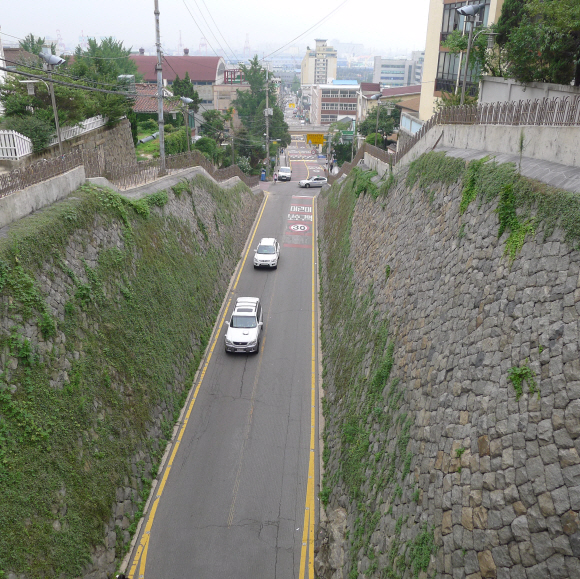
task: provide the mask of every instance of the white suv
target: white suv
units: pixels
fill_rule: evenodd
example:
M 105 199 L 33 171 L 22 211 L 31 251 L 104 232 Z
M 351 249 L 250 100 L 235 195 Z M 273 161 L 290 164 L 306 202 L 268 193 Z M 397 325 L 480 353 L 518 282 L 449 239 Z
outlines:
M 253 262 L 254 268 L 264 267 L 273 268 L 277 268 L 280 255 L 280 246 L 275 238 L 262 238 L 260 241 L 255 253 Z
M 263 326 L 263 316 L 261 304 L 259 298 L 251 297 L 240 297 L 236 301 L 230 321 L 225 323 L 228 327 L 225 337 L 225 350 L 227 353 L 232 352 L 240 352 L 244 353 L 253 352 L 258 352 L 260 345 L 260 338 Z
M 291 181 L 292 171 L 290 167 L 283 167 L 283 166 L 279 168 L 278 173 L 278 179 L 281 181 Z

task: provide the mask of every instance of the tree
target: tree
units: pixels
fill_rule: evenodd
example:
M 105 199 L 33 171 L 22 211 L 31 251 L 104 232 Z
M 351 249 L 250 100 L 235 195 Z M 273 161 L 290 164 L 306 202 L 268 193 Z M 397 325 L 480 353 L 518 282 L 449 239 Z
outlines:
M 291 88 L 292 92 L 297 93 L 300 89 L 301 86 L 300 81 L 297 75 L 295 75 L 292 81 Z
M 184 79 L 180 79 L 176 73 L 176 77 L 171 86 L 172 91 L 175 96 L 190 98 L 194 101 L 188 105 L 188 109 L 193 111 L 194 113 L 198 113 L 202 100 L 199 96 L 198 92 L 195 90 L 191 82 L 188 72 L 186 72 Z
M 42 50 L 42 49 L 45 44 L 45 38 L 36 37 L 30 32 L 23 40 L 19 41 L 20 48 L 30 53 L 34 54 L 38 56 Z M 56 54 L 56 45 L 53 43 L 50 44 L 51 54 Z
M 502 8 L 502 12 L 497 24 L 498 43 L 508 62 L 504 75 L 515 79 L 524 84 L 536 81 L 569 84 L 572 80 L 576 86 L 580 86 L 580 3 L 576 0 L 506 0 Z
M 230 121 L 232 117 L 233 109 L 228 109 L 225 114 L 216 109 L 205 111 L 202 114 L 204 121 L 200 129 L 203 134 L 208 136 L 217 141 L 221 144 L 225 139 L 226 123 Z
M 250 90 L 242 91 L 238 89 L 236 98 L 234 102 L 244 128 L 251 144 L 250 150 L 247 154 L 250 158 L 254 168 L 266 156 L 262 147 L 264 143 L 264 137 L 266 122 L 264 112 L 266 108 L 266 86 L 268 86 L 269 107 L 274 111 L 269 121 L 270 131 L 270 138 L 279 140 L 282 146 L 287 146 L 291 140 L 282 110 L 276 105 L 276 88 L 273 83 L 267 83 L 269 73 L 261 67 L 257 55 L 250 62 L 249 66 L 242 65 L 241 68 L 243 72 L 245 81 L 249 84 Z
M 390 113 L 386 106 L 380 104 L 379 115 L 378 131 L 388 135 L 392 133 L 400 118 L 400 112 L 395 106 Z M 375 110 L 372 109 L 363 122 L 359 125 L 358 130 L 362 136 L 366 136 L 372 133 L 375 133 L 377 129 L 376 114 Z

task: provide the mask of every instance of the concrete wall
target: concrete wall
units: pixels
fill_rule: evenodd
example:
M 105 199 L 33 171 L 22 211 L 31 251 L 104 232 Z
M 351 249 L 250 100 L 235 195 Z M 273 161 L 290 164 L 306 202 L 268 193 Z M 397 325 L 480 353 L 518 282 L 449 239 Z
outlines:
M 62 175 L 57 176 L 0 199 L 0 228 L 26 216 L 35 211 L 51 204 L 67 196 L 85 182 L 85 171 L 84 166 L 80 166 Z
M 576 127 L 518 126 L 486 125 L 443 125 L 434 127 L 401 159 L 400 164 L 406 165 L 427 151 L 431 150 L 436 144 L 443 146 L 459 148 L 468 148 L 492 152 L 502 153 L 519 154 L 520 135 L 524 134 L 524 143 L 523 156 L 554 162 L 574 167 L 580 167 L 580 130 Z
M 512 101 L 542 99 L 542 98 L 563 97 L 567 96 L 572 97 L 580 95 L 580 87 L 576 87 L 569 85 L 562 85 L 547 83 L 534 82 L 527 85 L 523 85 L 512 79 L 484 76 L 480 83 L 479 103 L 506 102 Z

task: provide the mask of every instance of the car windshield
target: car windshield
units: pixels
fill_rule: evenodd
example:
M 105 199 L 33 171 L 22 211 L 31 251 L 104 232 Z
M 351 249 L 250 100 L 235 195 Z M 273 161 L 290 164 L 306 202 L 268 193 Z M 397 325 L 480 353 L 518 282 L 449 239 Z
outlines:
M 257 251 L 258 254 L 275 254 L 275 247 L 271 245 L 259 245 Z
M 234 315 L 231 320 L 230 327 L 235 328 L 252 328 L 256 327 L 256 318 L 253 316 L 238 316 Z

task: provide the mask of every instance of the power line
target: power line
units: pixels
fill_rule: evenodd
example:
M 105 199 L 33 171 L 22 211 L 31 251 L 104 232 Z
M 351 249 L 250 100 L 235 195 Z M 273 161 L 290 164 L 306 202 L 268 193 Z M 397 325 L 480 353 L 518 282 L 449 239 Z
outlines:
M 349 0 L 344 0 L 342 3 L 330 12 L 320 20 L 301 34 L 290 41 L 278 49 L 267 55 L 262 58 L 259 62 L 263 62 L 267 58 L 280 51 L 288 46 L 303 36 L 321 23 L 328 18 L 335 12 L 343 6 Z
M 136 98 L 141 95 L 132 94 L 119 91 L 113 91 L 69 83 L 57 80 L 53 78 L 43 77 L 29 73 L 27 73 L 20 71 L 15 71 L 5 67 L 0 66 L 0 69 L 9 73 L 16 74 L 40 80 L 74 88 L 107 94 L 112 94 L 125 97 L 126 98 Z
M 209 31 L 214 37 L 214 38 L 220 47 L 223 53 L 227 56 L 227 53 L 221 44 L 218 38 L 211 28 L 197 2 L 197 0 L 194 0 L 195 4 L 199 11 L 204 21 L 207 26 Z
M 205 37 L 205 35 L 198 24 L 186 3 L 185 0 L 182 0 L 184 4 L 192 19 L 196 25 L 203 37 Z M 216 56 L 219 56 L 209 41 L 207 41 L 210 47 Z
M 91 79 L 87 77 L 79 77 L 72 75 L 68 75 L 65 73 L 55 70 L 54 69 L 53 74 L 61 76 L 75 80 L 80 80 L 103 86 L 116 87 L 127 87 L 123 84 L 109 83 L 104 83 L 97 81 Z M 4 61 L 13 65 L 18 66 L 29 69 L 36 70 L 45 72 L 43 68 L 29 64 L 14 61 L 6 59 Z
M 216 28 L 233 55 L 235 60 L 239 62 L 240 59 L 236 56 L 234 52 L 231 48 L 227 42 L 226 38 L 225 38 L 215 21 L 210 11 L 205 2 L 205 0 L 202 0 L 202 1 Z

